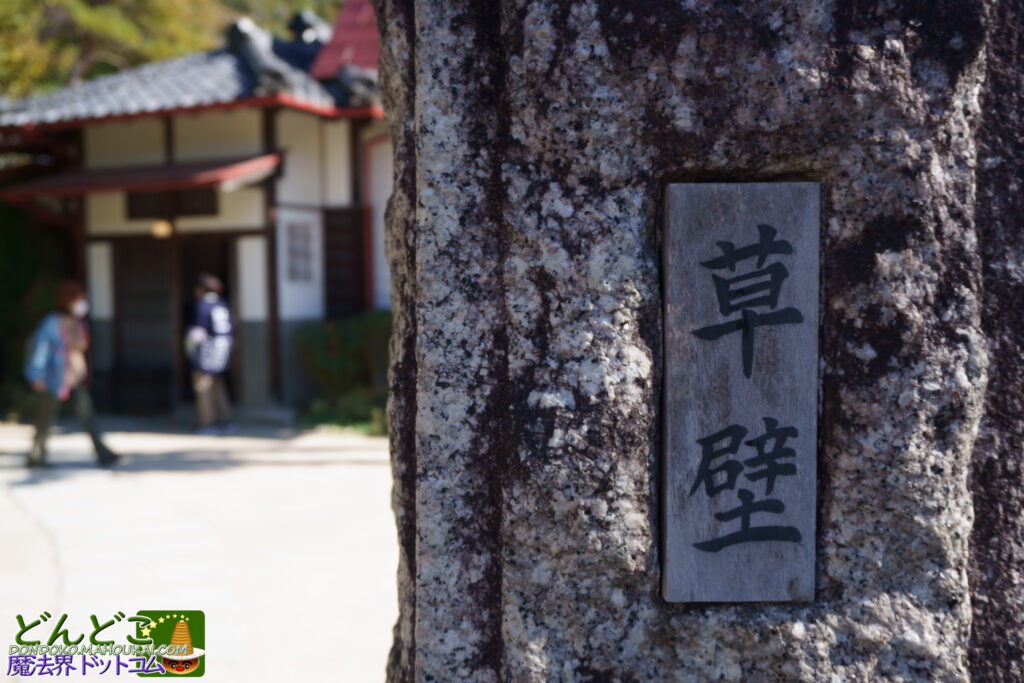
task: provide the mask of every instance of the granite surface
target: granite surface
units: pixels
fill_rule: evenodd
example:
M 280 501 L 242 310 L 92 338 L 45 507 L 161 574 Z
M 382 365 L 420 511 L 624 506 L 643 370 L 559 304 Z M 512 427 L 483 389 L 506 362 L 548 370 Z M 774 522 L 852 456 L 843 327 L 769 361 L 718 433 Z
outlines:
M 990 349 L 982 319 L 983 259 L 976 226 L 979 123 L 993 5 L 957 0 L 930 2 L 657 2 L 653 3 L 376 0 L 382 37 L 381 84 L 396 149 L 396 190 L 387 215 L 396 333 L 392 343 L 391 439 L 395 474 L 394 504 L 403 551 L 398 576 L 401 607 L 389 680 L 508 680 L 967 680 L 972 617 L 968 565 L 973 516 L 968 477 L 985 401 Z M 823 183 L 821 337 L 820 368 L 819 500 L 817 592 L 813 605 L 673 606 L 658 598 L 658 472 L 662 347 L 660 280 L 661 190 L 665 181 L 805 181 Z
M 972 531 L 970 576 L 973 616 L 969 655 L 972 678 L 981 681 L 1024 681 L 1024 521 L 1024 307 L 1021 303 L 1024 292 L 1024 69 L 1024 0 L 997 3 L 990 11 L 992 30 L 987 53 L 985 85 L 982 97 L 982 117 L 977 136 L 978 153 L 976 214 L 983 279 L 982 325 L 990 341 L 990 364 L 984 411 L 972 465 L 971 487 L 974 497 L 975 523 Z

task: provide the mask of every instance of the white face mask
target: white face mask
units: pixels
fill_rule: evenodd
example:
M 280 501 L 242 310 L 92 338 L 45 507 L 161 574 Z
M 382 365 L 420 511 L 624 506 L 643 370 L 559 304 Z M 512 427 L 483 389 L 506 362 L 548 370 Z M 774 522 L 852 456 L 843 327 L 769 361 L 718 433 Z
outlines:
M 72 304 L 71 309 L 71 314 L 77 318 L 85 318 L 89 311 L 89 305 L 87 300 L 83 299 L 79 299 Z

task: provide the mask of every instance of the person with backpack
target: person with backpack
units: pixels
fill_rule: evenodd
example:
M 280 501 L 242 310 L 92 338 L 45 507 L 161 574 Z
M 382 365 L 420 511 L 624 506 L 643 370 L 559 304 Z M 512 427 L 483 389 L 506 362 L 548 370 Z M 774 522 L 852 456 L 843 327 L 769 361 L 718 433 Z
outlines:
M 46 316 L 37 327 L 30 340 L 24 374 L 26 379 L 39 398 L 35 435 L 27 460 L 31 468 L 46 465 L 46 442 L 51 426 L 58 416 L 62 404 L 69 400 L 82 426 L 91 438 L 99 465 L 110 467 L 120 458 L 105 445 L 96 424 L 93 403 L 88 390 L 88 375 L 87 353 L 89 345 L 88 329 L 85 319 L 89 309 L 87 296 L 82 284 L 72 281 L 65 281 L 59 285 L 56 295 L 56 311 Z
M 219 278 L 206 272 L 198 276 L 195 291 L 194 322 L 188 331 L 186 339 L 186 353 L 192 366 L 191 375 L 196 404 L 197 418 L 196 433 L 213 434 L 222 431 L 234 431 L 234 426 L 231 420 L 231 409 L 223 374 L 228 367 L 233 345 L 233 318 L 227 304 L 222 298 L 223 286 Z

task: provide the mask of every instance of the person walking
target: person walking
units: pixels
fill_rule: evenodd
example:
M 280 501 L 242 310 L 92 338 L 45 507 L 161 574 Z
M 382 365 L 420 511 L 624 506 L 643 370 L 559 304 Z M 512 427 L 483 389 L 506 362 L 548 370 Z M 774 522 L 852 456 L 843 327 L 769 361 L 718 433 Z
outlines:
M 96 424 L 94 407 L 88 388 L 87 352 L 89 344 L 89 336 L 85 318 L 89 309 L 87 297 L 81 283 L 66 280 L 57 288 L 56 303 L 57 310 L 44 318 L 31 337 L 28 357 L 24 372 L 26 379 L 39 397 L 35 436 L 27 458 L 29 467 L 46 465 L 46 442 L 51 426 L 58 416 L 62 402 L 70 401 L 81 425 L 91 438 L 98 461 L 101 466 L 112 466 L 120 458 L 106 446 Z
M 223 375 L 229 364 L 233 343 L 233 320 L 229 307 L 222 297 L 223 289 L 221 281 L 214 275 L 203 273 L 198 276 L 195 291 L 195 316 L 186 338 L 186 353 L 192 365 L 192 381 L 196 404 L 197 418 L 197 433 L 206 434 L 218 433 L 218 426 L 222 432 L 234 431 L 234 426 L 231 420 L 231 408 Z

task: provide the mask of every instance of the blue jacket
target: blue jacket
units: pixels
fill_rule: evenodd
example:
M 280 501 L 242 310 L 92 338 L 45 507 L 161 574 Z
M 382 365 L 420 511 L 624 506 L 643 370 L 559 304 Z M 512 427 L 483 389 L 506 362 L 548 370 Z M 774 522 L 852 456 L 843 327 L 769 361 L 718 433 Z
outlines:
M 214 294 L 208 294 L 196 302 L 196 317 L 195 326 L 201 328 L 205 334 L 192 359 L 193 366 L 202 372 L 209 374 L 216 374 L 224 371 L 228 365 L 233 344 L 234 321 L 227 303 Z
M 60 331 L 60 313 L 51 313 L 44 318 L 36 329 L 31 338 L 28 356 L 24 371 L 25 377 L 30 384 L 40 380 L 44 381 L 47 392 L 62 399 L 67 397 L 61 395 L 64 385 L 66 366 L 67 343 Z

